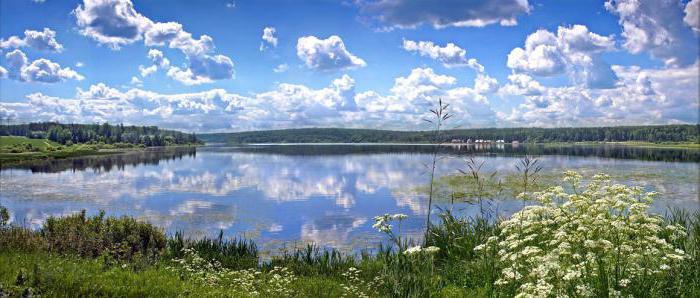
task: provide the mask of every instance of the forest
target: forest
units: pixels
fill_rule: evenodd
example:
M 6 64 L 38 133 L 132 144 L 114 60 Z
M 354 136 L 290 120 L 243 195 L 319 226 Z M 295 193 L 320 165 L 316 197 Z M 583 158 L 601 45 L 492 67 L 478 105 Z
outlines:
M 164 130 L 154 126 L 126 126 L 122 124 L 116 125 L 112 125 L 108 123 L 98 124 L 63 124 L 52 122 L 35 123 L 11 125 L 0 125 L 0 136 L 22 136 L 33 139 L 47 139 L 65 145 L 92 143 L 114 144 L 118 143 L 137 144 L 148 146 L 161 146 L 183 144 L 193 144 L 199 142 L 195 133 L 189 134 L 171 130 Z
M 440 133 L 438 141 L 447 142 L 454 140 L 502 140 L 506 142 L 516 141 L 530 143 L 567 142 L 628 142 L 632 141 L 661 143 L 665 142 L 688 143 L 698 143 L 700 139 L 700 124 L 688 125 L 632 126 L 602 127 L 533 128 L 498 128 L 458 129 L 446 130 Z M 377 143 L 383 142 L 392 143 L 422 143 L 435 141 L 435 133 L 431 131 L 398 131 L 363 129 L 321 128 L 305 128 L 301 129 L 271 130 L 228 133 L 203 134 L 199 136 L 205 142 L 228 143 L 232 144 L 251 143 Z

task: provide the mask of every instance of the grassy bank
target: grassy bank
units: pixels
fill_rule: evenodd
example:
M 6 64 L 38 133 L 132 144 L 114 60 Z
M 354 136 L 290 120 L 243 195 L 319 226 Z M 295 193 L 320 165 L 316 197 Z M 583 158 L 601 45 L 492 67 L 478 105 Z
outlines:
M 261 261 L 256 244 L 243 239 L 209 238 L 195 240 L 183 238 L 179 233 L 168 237 L 160 229 L 129 217 L 115 218 L 104 216 L 87 217 L 84 213 L 58 218 L 49 218 L 38 232 L 8 225 L 9 214 L 0 211 L 0 293 L 15 297 L 29 293 L 48 296 L 92 296 L 169 297 L 173 296 L 222 297 L 260 296 L 265 297 L 428 297 L 463 297 L 560 296 L 577 297 L 590 296 L 699 297 L 700 290 L 700 213 L 673 212 L 663 217 L 648 213 L 648 208 L 655 195 L 636 188 L 612 183 L 606 175 L 592 176 L 584 186 L 578 173 L 566 172 L 563 185 L 521 194 L 521 198 L 538 204 L 523 209 L 509 218 L 495 218 L 487 212 L 473 219 L 456 217 L 450 209 L 442 210 L 420 243 L 402 236 L 399 228 L 406 215 L 388 214 L 377 216 L 373 228 L 386 236 L 386 244 L 372 254 L 347 255 L 333 250 L 322 250 L 313 246 L 276 255 L 269 260 Z
M 0 166 L 4 167 L 16 164 L 40 160 L 53 159 L 62 159 L 75 157 L 114 154 L 123 153 L 129 151 L 141 150 L 147 147 L 139 144 L 121 143 L 107 144 L 97 143 L 62 145 L 45 139 L 32 139 L 24 137 L 10 136 L 0 136 Z

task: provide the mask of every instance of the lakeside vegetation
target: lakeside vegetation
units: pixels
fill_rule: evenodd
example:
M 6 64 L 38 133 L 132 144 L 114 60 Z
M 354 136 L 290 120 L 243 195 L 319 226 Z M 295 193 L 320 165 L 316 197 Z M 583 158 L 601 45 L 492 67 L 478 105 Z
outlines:
M 373 253 L 365 252 L 350 255 L 311 246 L 261 260 L 255 243 L 246 239 L 207 238 L 196 240 L 183 238 L 181 234 L 166 236 L 161 229 L 129 217 L 113 218 L 100 214 L 90 218 L 84 213 L 48 219 L 41 229 L 34 231 L 8 223 L 10 216 L 6 210 L 0 212 L 0 292 L 11 297 L 32 295 L 55 296 L 134 296 L 165 297 L 173 296 L 262 297 L 360 297 L 373 296 L 396 297 L 424 297 L 567 296 L 572 297 L 593 296 L 698 297 L 700 289 L 700 214 L 677 210 L 663 217 L 649 213 L 648 208 L 657 195 L 643 192 L 640 188 L 615 184 L 605 175 L 584 178 L 573 172 L 566 172 L 560 185 L 523 193 L 519 198 L 537 204 L 526 207 L 508 218 L 498 218 L 487 211 L 475 217 L 461 218 L 450 209 L 442 210 L 424 239 L 404 239 L 399 229 L 406 215 L 389 213 L 375 217 L 374 229 L 386 236 L 386 244 Z
M 607 127 L 534 128 L 492 128 L 470 129 L 443 129 L 436 140 L 434 131 L 398 131 L 363 129 L 325 128 L 314 128 L 256 131 L 232 133 L 225 133 L 203 134 L 199 136 L 204 142 L 213 143 L 243 144 L 256 143 L 418 143 L 449 142 L 456 140 L 465 141 L 470 140 L 502 140 L 508 143 L 515 141 L 523 143 L 545 143 L 608 142 L 634 144 L 671 144 L 684 147 L 688 144 L 700 144 L 700 124 L 689 125 L 629 126 Z
M 73 157 L 119 153 L 148 147 L 165 146 L 195 145 L 201 143 L 194 134 L 187 134 L 175 131 L 159 129 L 153 126 L 131 126 L 103 124 L 62 124 L 49 122 L 14 125 L 0 125 L 0 163 L 3 167 L 36 160 L 59 159 Z
M 47 139 L 64 145 L 81 144 L 127 144 L 142 145 L 147 147 L 189 144 L 194 144 L 199 142 L 195 134 L 188 134 L 171 130 L 164 130 L 154 126 L 138 126 L 110 125 L 109 123 L 97 124 L 63 124 L 52 122 L 40 122 L 36 123 L 9 125 L 0 125 L 0 136 L 23 136 L 32 139 Z

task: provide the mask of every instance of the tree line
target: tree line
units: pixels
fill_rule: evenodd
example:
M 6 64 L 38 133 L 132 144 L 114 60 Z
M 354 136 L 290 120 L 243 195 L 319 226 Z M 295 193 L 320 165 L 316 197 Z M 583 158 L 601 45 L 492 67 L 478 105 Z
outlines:
M 189 134 L 171 130 L 166 130 L 160 129 L 156 126 L 126 126 L 122 124 L 112 125 L 108 123 L 98 124 L 63 124 L 52 122 L 40 122 L 38 123 L 8 125 L 0 125 L 0 136 L 24 136 L 29 138 L 42 139 L 48 139 L 64 145 L 68 145 L 82 143 L 97 143 L 112 144 L 119 143 L 140 144 L 146 146 L 162 146 L 182 144 L 193 144 L 199 142 L 196 135 L 193 133 Z
M 476 140 L 502 140 L 507 143 L 514 141 L 532 143 L 557 142 L 619 142 L 632 141 L 655 142 L 700 142 L 700 124 L 688 125 L 630 126 L 604 127 L 531 128 L 489 128 L 444 130 L 438 138 L 442 142 Z M 305 128 L 301 129 L 272 130 L 231 133 L 204 134 L 199 137 L 206 142 L 233 143 L 318 143 L 322 142 L 331 143 L 377 143 L 381 142 L 398 143 L 422 143 L 434 141 L 434 131 L 399 131 L 360 129 L 322 128 Z

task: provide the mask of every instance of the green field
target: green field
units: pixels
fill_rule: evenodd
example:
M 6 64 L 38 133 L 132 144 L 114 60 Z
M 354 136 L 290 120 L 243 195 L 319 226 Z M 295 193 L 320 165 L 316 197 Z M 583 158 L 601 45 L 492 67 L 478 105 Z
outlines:
M 57 147 L 62 145 L 55 142 L 45 139 L 30 139 L 25 137 L 15 136 L 0 136 L 0 147 L 11 146 L 25 144 L 30 144 L 34 147 L 40 148 L 41 149 L 45 149 L 50 146 Z
M 101 152 L 97 146 L 81 144 L 66 146 L 60 144 L 46 139 L 32 139 L 24 137 L 12 136 L 0 136 L 0 166 L 6 166 L 29 161 L 47 159 L 57 159 L 81 156 L 101 154 L 106 154 L 109 152 Z

